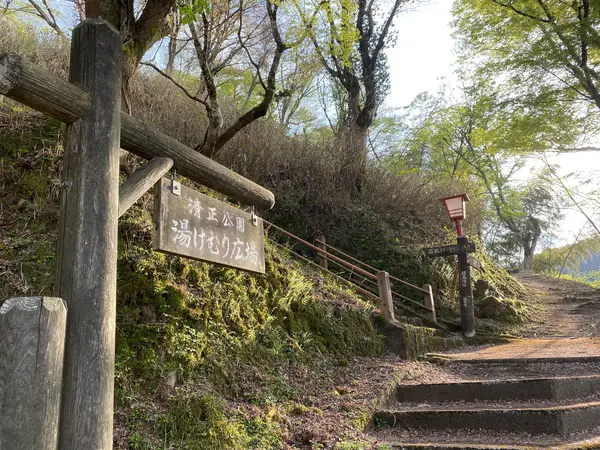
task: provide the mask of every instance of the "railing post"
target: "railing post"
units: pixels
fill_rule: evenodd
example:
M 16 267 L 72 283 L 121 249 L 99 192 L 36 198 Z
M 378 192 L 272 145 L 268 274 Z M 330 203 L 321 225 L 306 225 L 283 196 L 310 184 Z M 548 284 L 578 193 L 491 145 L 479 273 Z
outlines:
M 432 285 L 426 284 L 421 287 L 429 292 L 424 293 L 424 306 L 428 309 L 426 313 L 427 317 L 429 317 L 433 322 L 437 322 L 436 315 L 434 300 L 432 289 Z
M 92 107 L 87 115 L 66 127 L 58 240 L 56 289 L 59 297 L 64 299 L 69 310 L 65 348 L 64 389 L 61 411 L 59 449 L 64 450 L 104 450 L 113 448 L 114 366 L 115 354 L 117 245 L 119 186 L 119 156 L 121 101 L 122 43 L 118 31 L 103 19 L 86 19 L 73 30 L 72 37 L 69 81 L 89 93 Z
M 325 269 L 328 269 L 328 262 L 327 257 L 324 255 L 326 254 L 318 253 L 317 260 L 318 260 L 318 264 Z M 316 242 L 316 246 L 327 252 L 325 236 L 321 234 L 321 235 L 318 236 L 317 240 L 321 242 L 322 243 Z
M 380 301 L 380 306 L 385 318 L 387 322 L 392 322 L 395 320 L 394 309 L 389 274 L 384 271 L 379 271 L 377 274 L 379 295 Z
M 56 450 L 58 446 L 58 434 L 66 321 L 66 309 L 62 299 L 49 297 L 22 297 L 5 300 L 0 309 L 0 448 L 8 450 Z

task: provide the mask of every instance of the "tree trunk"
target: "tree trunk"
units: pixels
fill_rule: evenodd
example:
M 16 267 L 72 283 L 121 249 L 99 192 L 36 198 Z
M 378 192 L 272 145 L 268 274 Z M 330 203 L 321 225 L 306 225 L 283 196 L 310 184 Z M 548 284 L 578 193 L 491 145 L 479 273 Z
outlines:
M 528 272 L 532 270 L 533 264 L 533 253 L 530 248 L 524 246 L 524 254 L 523 267 L 524 271 Z
M 541 234 L 541 226 L 538 219 L 530 216 L 529 220 L 532 227 L 531 233 L 527 233 L 526 237 L 524 237 L 522 242 L 524 251 L 524 256 L 523 267 L 525 271 L 531 271 L 533 267 L 533 259 L 535 250 L 537 246 L 537 243 Z
M 356 123 L 351 124 L 347 138 L 344 169 L 352 177 L 351 179 L 359 191 L 363 184 L 366 175 L 367 151 L 367 134 L 368 130 Z
M 167 64 L 166 71 L 171 76 L 174 69 L 175 60 L 177 53 L 177 40 L 181 25 L 179 15 L 177 15 L 174 20 L 175 20 L 175 24 L 172 32 L 169 38 L 168 51 L 168 60 Z
M 367 135 L 368 129 L 360 119 L 360 93 L 357 87 L 356 92 L 351 92 L 348 101 L 348 125 L 346 129 L 346 134 L 342 140 L 342 157 L 341 175 L 354 190 L 360 192 L 364 183 L 366 174 L 367 150 Z
M 139 61 L 125 50 L 123 53 L 122 80 L 121 91 L 121 110 L 132 116 L 131 94 L 130 81 L 136 71 Z

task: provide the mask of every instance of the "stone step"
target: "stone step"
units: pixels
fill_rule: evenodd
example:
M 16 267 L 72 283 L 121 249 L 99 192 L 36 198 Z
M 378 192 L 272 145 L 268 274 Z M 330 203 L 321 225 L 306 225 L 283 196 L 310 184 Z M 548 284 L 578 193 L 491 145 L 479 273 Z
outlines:
M 535 363 L 542 364 L 555 363 L 553 364 L 596 363 L 600 363 L 600 356 L 596 355 L 584 356 L 570 356 L 564 357 L 560 356 L 544 357 L 540 356 L 530 357 L 517 357 L 511 358 L 509 357 L 495 358 L 488 357 L 479 359 L 474 357 L 470 358 L 452 357 L 445 354 L 431 353 L 426 354 L 424 359 L 437 363 L 442 362 L 447 362 L 455 364 L 489 364 L 512 365 L 525 365 Z
M 464 401 L 442 402 L 432 402 L 428 403 L 424 402 L 399 402 L 391 405 L 385 410 L 397 412 L 442 411 L 467 411 L 490 410 L 509 410 L 544 409 L 561 406 L 569 406 L 575 404 L 600 402 L 600 392 L 589 397 L 578 399 L 567 399 L 559 401 L 549 400 L 519 400 L 519 399 L 508 401 L 504 400 L 500 401 L 480 400 Z
M 387 427 L 403 429 L 421 429 L 432 430 L 449 429 L 453 430 L 470 429 L 476 429 L 537 434 L 545 434 L 566 435 L 593 429 L 600 423 L 600 402 L 594 401 L 555 406 L 527 408 L 519 407 L 514 408 L 498 406 L 490 408 L 482 404 L 480 408 L 472 409 L 435 409 L 404 411 L 385 410 L 376 412 L 373 417 L 373 424 L 377 427 Z
M 538 379 L 525 379 L 490 381 L 479 381 L 456 383 L 417 385 L 398 385 L 395 390 L 394 400 L 398 402 L 408 402 L 427 403 L 485 401 L 542 400 L 560 401 L 574 399 L 582 399 L 600 393 L 600 375 L 577 377 L 558 377 Z
M 600 427 L 595 430 L 566 436 L 546 435 L 534 435 L 523 433 L 515 433 L 475 430 L 441 430 L 432 432 L 419 430 L 406 431 L 398 433 L 393 430 L 381 430 L 377 432 L 373 436 L 380 447 L 396 450 L 438 450 L 451 449 L 474 450 L 522 450 L 545 449 L 569 450 L 582 449 L 600 449 Z
M 447 335 L 447 333 L 438 329 L 411 325 L 406 323 L 402 323 L 397 321 L 391 323 L 384 320 L 381 317 L 375 316 L 375 325 L 379 333 L 383 335 L 386 348 L 390 353 L 394 353 L 407 360 L 415 360 L 428 353 L 455 349 L 464 345 L 462 337 L 458 335 Z

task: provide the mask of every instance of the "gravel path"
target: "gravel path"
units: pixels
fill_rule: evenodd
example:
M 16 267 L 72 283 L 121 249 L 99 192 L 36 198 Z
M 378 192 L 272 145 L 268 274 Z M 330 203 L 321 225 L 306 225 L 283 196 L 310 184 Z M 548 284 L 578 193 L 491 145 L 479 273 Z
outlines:
M 533 321 L 526 324 L 520 331 L 524 339 L 516 339 L 506 344 L 458 349 L 449 353 L 451 358 L 466 361 L 504 360 L 511 359 L 526 359 L 577 358 L 581 360 L 588 358 L 600 358 L 600 291 L 580 283 L 564 280 L 559 280 L 535 274 L 519 274 L 517 279 L 531 290 L 531 296 L 527 301 Z
M 596 357 L 600 358 L 600 337 L 591 337 L 589 338 L 565 338 L 543 339 L 518 339 L 506 344 L 491 346 L 485 346 L 472 348 L 468 351 L 456 351 L 450 356 L 455 359 L 468 360 L 479 360 L 528 359 L 570 358 L 583 358 Z
M 584 284 L 566 280 L 560 280 L 531 273 L 515 275 L 520 282 L 531 289 L 534 293 L 527 303 L 532 307 L 534 319 L 533 323 L 523 329 L 524 337 L 589 337 L 600 336 L 600 289 L 595 289 Z

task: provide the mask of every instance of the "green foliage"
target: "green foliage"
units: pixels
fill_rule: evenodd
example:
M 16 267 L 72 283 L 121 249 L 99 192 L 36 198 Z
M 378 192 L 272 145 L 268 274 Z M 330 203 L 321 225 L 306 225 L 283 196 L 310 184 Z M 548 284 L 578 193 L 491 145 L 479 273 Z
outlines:
M 181 22 L 184 26 L 192 22 L 196 22 L 201 14 L 210 11 L 211 3 L 207 0 L 193 0 L 186 3 L 180 3 L 177 5 L 179 12 L 181 15 Z
M 566 280 L 574 281 L 580 283 L 586 284 L 596 289 L 600 288 L 600 271 L 591 271 L 582 273 L 565 274 L 555 270 L 544 272 L 553 277 Z
M 357 355 L 372 356 L 383 354 L 383 338 L 376 333 L 372 316 L 374 305 L 361 300 L 349 289 L 290 259 L 286 254 L 266 244 L 266 276 L 252 274 L 151 251 L 151 196 L 147 195 L 119 220 L 115 386 L 120 445 L 136 449 L 176 448 L 181 449 L 276 449 L 285 438 L 284 422 L 277 412 L 278 406 L 298 403 L 300 393 L 290 380 L 290 367 L 318 373 L 326 363 L 341 369 Z M 272 214 L 280 224 L 308 239 L 325 229 L 332 243 L 369 263 L 417 284 L 432 283 L 446 296 L 453 273 L 453 262 L 440 260 L 430 264 L 419 263 L 419 250 L 423 245 L 445 243 L 451 237 L 443 227 L 448 225 L 437 199 L 454 186 L 443 184 L 425 184 L 415 175 L 393 176 L 379 167 L 371 167 L 362 192 L 352 197 L 338 183 L 341 168 L 324 156 L 337 152 L 317 139 L 291 140 L 264 120 L 261 136 L 244 141 L 244 155 L 228 165 L 277 191 L 278 204 Z M 0 128 L 2 184 L 1 211 L 17 211 L 10 215 L 0 214 L 0 270 L 3 280 L 1 295 L 43 295 L 52 292 L 54 251 L 58 213 L 61 125 L 5 100 L 0 106 L 10 125 Z M 157 102 L 171 102 L 175 98 L 153 91 L 141 82 L 137 103 L 142 117 L 173 134 L 201 133 L 199 126 L 172 129 L 154 116 Z M 368 419 L 363 410 L 351 416 L 359 427 Z M 441 310 L 458 310 L 437 293 Z M 516 289 L 498 274 L 498 290 Z M 123 168 L 123 178 L 136 167 L 130 159 Z M 480 219 L 473 213 L 470 224 L 475 229 Z M 162 85 L 149 83 L 157 92 Z M 345 442 L 349 449 L 359 443 Z M 497 274 L 490 262 L 490 274 Z
M 151 196 L 146 196 L 121 218 L 119 225 L 117 332 L 117 349 L 115 370 L 116 400 L 128 447 L 138 449 L 163 448 L 165 436 L 173 448 L 276 449 L 281 444 L 283 431 L 277 418 L 266 413 L 250 414 L 231 409 L 230 402 L 246 402 L 263 408 L 297 399 L 298 394 L 287 380 L 287 367 L 294 364 L 306 365 L 308 371 L 317 360 L 346 361 L 355 355 L 377 355 L 383 353 L 383 340 L 376 332 L 371 316 L 374 308 L 311 270 L 290 260 L 286 255 L 267 244 L 266 276 L 262 276 L 162 254 L 151 251 Z M 0 216 L 3 232 L 0 238 L 0 262 L 3 271 L 2 298 L 14 295 L 43 295 L 52 292 L 54 248 L 56 240 L 58 201 L 59 153 L 56 148 L 59 127 L 54 121 L 39 121 L 34 125 L 22 128 L 18 134 L 3 132 L 3 165 L 2 210 L 20 211 L 8 225 L 6 215 Z M 164 380 L 171 373 L 175 374 L 178 386 L 174 392 L 165 391 Z M 27 117 L 28 111 L 19 111 L 11 117 Z
M 364 442 L 340 442 L 335 445 L 335 450 L 363 450 L 366 448 L 368 448 L 368 444 Z
M 462 0 L 455 2 L 453 11 L 464 64 L 475 59 L 477 68 L 483 77 L 502 79 L 506 87 L 521 104 L 529 106 L 535 115 L 543 111 L 552 113 L 568 108 L 573 108 L 579 117 L 589 115 L 589 107 L 600 107 L 600 97 L 596 96 L 598 85 L 598 74 L 597 67 L 600 60 L 600 42 L 598 33 L 600 28 L 600 8 L 597 2 L 582 0 L 567 3 L 551 0 L 524 0 L 503 2 L 487 0 Z
M 567 109 L 560 112 L 538 111 L 504 99 L 493 81 L 473 77 L 464 81 L 471 83 L 460 92 L 459 98 L 450 102 L 445 99 L 450 96 L 443 89 L 437 97 L 422 95 L 416 99 L 406 116 L 408 126 L 404 133 L 404 150 L 395 152 L 388 156 L 384 163 L 391 169 L 404 174 L 416 169 L 423 178 L 459 180 L 468 186 L 471 197 L 481 196 L 487 202 L 484 240 L 498 260 L 505 263 L 523 251 L 525 264 L 529 264 L 541 234 L 561 216 L 548 174 L 540 173 L 527 183 L 515 181 L 515 174 L 524 167 L 527 156 L 555 145 L 565 145 L 573 140 L 572 122 L 577 122 Z
M 167 426 L 168 434 L 171 442 L 175 443 L 177 448 L 188 449 L 197 449 L 218 450 L 226 448 L 233 449 L 239 449 L 248 448 L 249 439 L 241 424 L 230 420 L 226 415 L 221 404 L 213 396 L 187 392 L 179 390 L 169 400 L 169 410 Z
M 547 273 L 560 272 L 565 269 L 574 270 L 578 269 L 580 263 L 585 261 L 600 251 L 600 237 L 596 236 L 594 237 L 575 241 L 571 244 L 556 248 L 546 248 L 541 252 L 534 256 L 534 270 L 537 272 Z

